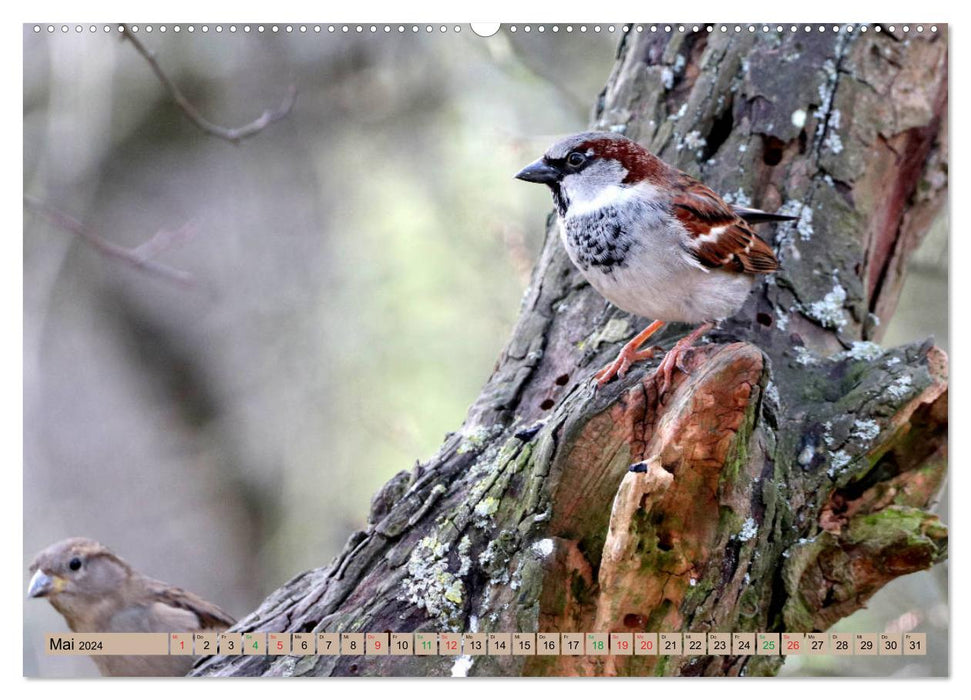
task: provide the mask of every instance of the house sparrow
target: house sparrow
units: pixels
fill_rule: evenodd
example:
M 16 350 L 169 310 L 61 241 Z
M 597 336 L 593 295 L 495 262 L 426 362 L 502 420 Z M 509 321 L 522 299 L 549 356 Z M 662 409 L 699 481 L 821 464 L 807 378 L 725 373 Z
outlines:
M 667 389 L 675 367 L 685 371 L 681 355 L 717 321 L 733 315 L 742 306 L 758 274 L 772 273 L 779 266 L 771 248 L 754 234 L 749 224 L 795 218 L 739 207 L 731 207 L 713 191 L 689 175 L 665 163 L 629 138 L 607 132 L 586 132 L 567 137 L 552 145 L 545 155 L 516 174 L 517 179 L 549 185 L 557 211 L 560 236 L 571 260 L 599 293 L 622 310 L 656 320 L 623 347 L 618 358 L 594 375 L 601 387 L 616 376 L 623 377 L 632 363 L 653 357 L 658 348 L 639 349 L 664 323 L 675 321 L 701 324 L 672 348 L 657 367 L 663 379 L 661 393 Z
M 30 566 L 32 574 L 27 593 L 30 598 L 46 597 L 54 608 L 64 617 L 71 630 L 77 633 L 222 631 L 234 624 L 233 618 L 219 608 L 186 591 L 143 576 L 101 544 L 85 538 L 72 538 L 57 543 L 40 552 Z M 195 659 L 190 656 L 91 656 L 103 676 L 185 676 Z

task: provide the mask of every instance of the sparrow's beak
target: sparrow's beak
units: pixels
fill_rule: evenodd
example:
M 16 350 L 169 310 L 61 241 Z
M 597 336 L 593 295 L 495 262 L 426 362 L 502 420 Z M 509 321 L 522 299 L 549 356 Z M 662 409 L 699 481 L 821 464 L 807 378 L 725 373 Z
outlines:
M 33 575 L 29 583 L 27 593 L 28 597 L 32 598 L 43 597 L 53 592 L 59 592 L 63 586 L 63 580 L 56 576 L 52 577 L 39 568 Z
M 516 174 L 515 178 L 529 182 L 548 184 L 555 182 L 560 179 L 561 175 L 559 170 L 546 163 L 542 158 L 528 165 Z

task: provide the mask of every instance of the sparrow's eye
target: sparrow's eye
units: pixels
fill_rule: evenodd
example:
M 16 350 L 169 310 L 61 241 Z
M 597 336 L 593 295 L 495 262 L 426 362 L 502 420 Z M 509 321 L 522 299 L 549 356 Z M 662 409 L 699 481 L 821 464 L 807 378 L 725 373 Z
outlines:
M 587 158 L 584 154 L 580 152 L 574 151 L 568 155 L 567 160 L 567 164 L 573 167 L 577 167 L 581 166 L 585 162 Z
M 68 567 L 73 571 L 76 571 L 80 569 L 82 565 L 81 558 L 75 557 L 70 560 Z

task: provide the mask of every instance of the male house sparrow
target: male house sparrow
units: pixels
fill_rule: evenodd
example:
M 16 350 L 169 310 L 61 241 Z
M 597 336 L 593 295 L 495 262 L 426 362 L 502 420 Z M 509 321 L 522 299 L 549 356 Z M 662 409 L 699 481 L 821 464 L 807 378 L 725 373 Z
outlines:
M 745 208 L 731 207 L 713 191 L 689 175 L 665 163 L 629 138 L 607 132 L 586 132 L 564 138 L 551 146 L 544 156 L 521 170 L 515 178 L 549 185 L 557 211 L 560 235 L 571 260 L 599 293 L 622 310 L 656 320 L 623 347 L 616 360 L 595 374 L 600 387 L 618 375 L 623 377 L 633 362 L 653 357 L 658 348 L 639 349 L 666 322 L 676 321 L 702 324 L 674 345 L 658 367 L 663 379 L 661 391 L 666 391 L 675 367 L 685 371 L 681 358 L 686 350 L 717 321 L 733 315 L 742 305 L 758 274 L 772 273 L 779 266 L 771 248 L 755 235 L 748 224 L 794 218 Z
M 233 618 L 216 606 L 189 592 L 143 576 L 101 544 L 85 538 L 72 538 L 57 543 L 40 552 L 30 566 L 32 574 L 27 593 L 30 598 L 45 597 L 64 618 L 72 631 L 81 633 L 132 632 L 175 632 L 222 631 L 234 624 Z M 91 656 L 103 676 L 185 676 L 195 659 L 190 656 L 161 655 L 157 656 Z

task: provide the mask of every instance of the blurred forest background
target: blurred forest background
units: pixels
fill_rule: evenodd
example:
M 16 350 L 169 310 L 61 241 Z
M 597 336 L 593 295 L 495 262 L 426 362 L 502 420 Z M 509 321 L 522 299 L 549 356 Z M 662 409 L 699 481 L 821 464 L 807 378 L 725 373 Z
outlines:
M 181 287 L 110 258 L 27 208 L 24 219 L 24 575 L 36 551 L 63 537 L 82 535 L 103 541 L 145 574 L 188 588 L 241 617 L 294 574 L 329 562 L 353 530 L 364 528 L 371 494 L 393 474 L 433 454 L 447 431 L 457 429 L 511 331 L 551 206 L 546 190 L 514 181 L 512 175 L 560 135 L 583 129 L 612 67 L 620 32 L 509 30 L 484 40 L 468 30 L 384 32 L 265 32 L 139 32 L 163 68 L 207 120 L 237 127 L 282 103 L 290 84 L 299 92 L 289 116 L 237 145 L 206 136 L 181 113 L 140 55 L 114 31 L 37 33 L 24 26 L 24 194 L 74 218 L 113 243 L 134 248 L 165 230 L 189 234 L 156 260 L 192 274 L 192 287 Z M 935 675 L 947 673 L 947 565 L 896 581 L 837 629 L 873 632 L 896 626 L 929 632 L 931 656 L 906 660 L 826 657 L 787 661 L 783 674 Z M 900 307 L 886 330 L 885 345 L 933 336 L 947 350 L 947 224 L 942 219 L 914 258 Z M 46 657 L 37 641 L 66 625 L 45 601 L 25 601 L 24 674 L 32 676 L 96 676 L 88 659 Z

